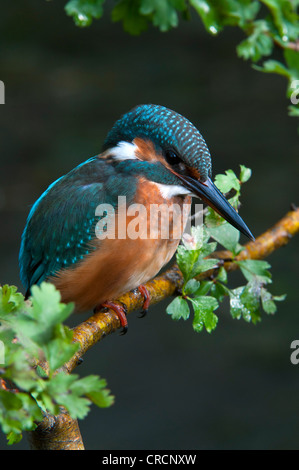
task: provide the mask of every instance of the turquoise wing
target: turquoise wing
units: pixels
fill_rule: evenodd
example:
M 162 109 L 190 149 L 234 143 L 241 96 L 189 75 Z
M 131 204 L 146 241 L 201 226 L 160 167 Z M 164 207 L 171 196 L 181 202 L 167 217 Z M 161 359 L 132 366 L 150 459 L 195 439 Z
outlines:
M 106 201 L 106 186 L 113 174 L 113 170 L 102 160 L 97 157 L 93 157 L 53 183 L 34 204 L 29 214 L 26 226 L 23 233 L 19 257 L 20 271 L 20 277 L 28 295 L 33 284 L 39 284 L 62 269 L 80 262 L 94 247 L 91 243 L 95 236 L 95 226 L 100 217 L 95 215 L 97 206 Z M 113 200 L 109 202 L 116 204 Z

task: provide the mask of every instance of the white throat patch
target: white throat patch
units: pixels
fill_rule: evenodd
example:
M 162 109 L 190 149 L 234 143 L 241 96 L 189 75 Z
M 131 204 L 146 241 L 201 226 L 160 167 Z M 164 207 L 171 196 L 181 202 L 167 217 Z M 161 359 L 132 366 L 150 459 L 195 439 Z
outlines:
M 139 148 L 133 143 L 128 142 L 124 141 L 121 141 L 114 147 L 108 150 L 107 153 L 112 156 L 115 160 L 128 160 L 137 159 L 137 157 L 135 151 Z
M 191 194 L 190 190 L 181 185 L 171 185 L 156 183 L 152 183 L 157 186 L 163 198 L 168 199 L 173 198 L 171 197 L 187 194 Z

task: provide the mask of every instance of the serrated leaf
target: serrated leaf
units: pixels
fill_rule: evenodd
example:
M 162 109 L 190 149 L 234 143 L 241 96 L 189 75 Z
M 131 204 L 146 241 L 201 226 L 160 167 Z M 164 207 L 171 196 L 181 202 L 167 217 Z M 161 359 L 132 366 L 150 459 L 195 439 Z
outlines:
M 171 315 L 173 320 L 178 320 L 182 318 L 185 320 L 189 318 L 190 311 L 189 308 L 187 300 L 179 296 L 178 296 L 167 306 L 166 310 L 167 314 Z
M 224 174 L 220 174 L 216 175 L 215 180 L 215 184 L 220 191 L 224 193 L 227 193 L 233 189 L 234 189 L 239 192 L 240 188 L 240 184 L 239 180 L 233 170 L 226 170 L 225 175 Z
M 246 286 L 242 286 L 238 288 L 234 289 L 229 292 L 230 298 L 230 311 L 233 318 L 240 319 L 241 315 L 245 321 L 255 323 L 260 320 L 260 306 L 261 284 L 254 279 L 253 278 Z
M 190 3 L 197 12 L 201 18 L 205 27 L 208 32 L 214 35 L 218 34 L 221 31 L 222 27 L 221 27 L 219 14 L 217 10 L 210 1 L 202 0 L 190 0 Z
M 268 314 L 273 314 L 276 312 L 277 308 L 270 292 L 269 293 L 265 288 L 261 289 L 261 299 L 263 310 Z
M 237 46 L 237 51 L 238 55 L 246 60 L 250 58 L 255 62 L 259 60 L 261 57 L 271 55 L 273 48 L 273 40 L 269 32 L 269 25 L 267 21 L 262 20 L 258 20 L 253 23 L 253 30 L 251 34 Z
M 293 1 L 287 0 L 261 0 L 269 9 L 272 15 L 274 26 L 278 30 L 279 36 L 283 42 L 286 42 L 298 39 L 298 24 L 299 18 L 297 12 L 297 5 Z
M 201 283 L 195 279 L 190 279 L 186 284 L 183 291 L 184 295 L 191 295 L 195 293 L 200 287 L 200 285 Z
M 218 321 L 218 317 L 212 312 L 218 308 L 218 304 L 217 300 L 213 297 L 207 296 L 200 296 L 193 299 L 190 299 L 192 303 L 194 311 L 193 327 L 196 332 L 200 332 L 205 326 L 207 332 L 211 333 L 216 327 Z
M 226 221 L 218 226 L 208 228 L 210 234 L 212 238 L 213 238 L 225 248 L 235 254 L 238 252 L 238 244 L 240 236 L 240 232 L 235 228 Z
M 184 247 L 184 246 L 181 245 L 177 247 L 176 259 L 179 267 L 183 275 L 185 281 L 189 280 L 194 264 L 198 258 L 199 252 L 198 250 L 189 250 Z
M 91 375 L 81 379 L 74 382 L 71 388 L 72 392 L 81 395 L 83 394 L 95 404 L 100 407 L 108 407 L 112 405 L 114 401 L 114 397 L 110 393 L 110 391 L 106 388 L 107 384 L 105 379 L 101 379 L 101 378 L 95 375 Z
M 140 2 L 132 0 L 131 1 L 125 0 L 120 0 L 114 7 L 111 14 L 111 18 L 113 22 L 122 21 L 124 30 L 125 31 L 133 35 L 139 35 L 141 32 L 146 30 L 148 26 L 148 17 L 141 14 L 139 10 L 140 6 Z
M 259 281 L 266 284 L 272 282 L 271 277 L 271 273 L 267 270 L 272 267 L 267 261 L 261 260 L 257 260 L 247 259 L 245 260 L 236 262 L 239 266 L 244 276 L 248 281 L 252 281 L 255 277 Z
M 264 62 L 262 66 L 258 66 L 254 65 L 253 68 L 259 71 L 266 73 L 275 73 L 286 77 L 289 78 L 291 77 L 291 71 L 281 63 L 275 60 L 268 60 Z
M 192 269 L 191 276 L 194 277 L 213 268 L 217 266 L 217 264 L 218 260 L 214 259 L 207 259 L 199 258 L 194 264 L 193 268 Z
M 60 302 L 61 298 L 60 294 L 53 284 L 44 282 L 40 286 L 34 285 L 32 288 L 32 294 L 31 299 L 32 303 L 32 307 L 27 310 L 25 314 L 20 314 L 17 321 L 18 334 L 21 338 L 25 336 L 30 340 L 39 345 L 45 344 L 47 342 L 53 337 L 55 325 L 64 321 L 70 316 L 74 308 L 74 303 L 64 304 Z
M 243 183 L 247 182 L 251 177 L 252 173 L 252 170 L 243 165 L 240 165 L 240 181 Z
M 44 349 L 46 354 L 46 358 L 48 362 L 50 370 L 54 371 L 63 366 L 78 350 L 80 346 L 79 343 L 71 343 L 67 344 L 64 340 L 60 338 L 56 338 L 49 342 L 49 344 Z
M 23 308 L 25 304 L 24 297 L 19 291 L 18 293 L 17 287 L 12 285 L 7 285 L 0 286 L 0 313 L 2 316 L 6 314 L 10 313 L 18 309 Z
M 69 0 L 65 6 L 65 10 L 68 16 L 72 16 L 76 25 L 81 27 L 85 27 L 91 24 L 93 19 L 98 19 L 102 17 L 103 11 L 103 5 L 106 0 Z
M 277 301 L 283 301 L 286 297 L 286 295 L 277 296 L 273 296 L 267 289 L 263 288 L 261 290 L 261 298 L 262 306 L 264 310 L 267 314 L 273 314 L 277 311 L 277 307 L 275 303 Z
M 185 7 L 185 2 L 181 0 L 141 0 L 140 8 L 139 10 L 142 15 L 151 15 L 154 26 L 157 26 L 163 32 L 167 31 L 167 30 L 178 25 L 178 20 L 177 9 L 183 10 Z

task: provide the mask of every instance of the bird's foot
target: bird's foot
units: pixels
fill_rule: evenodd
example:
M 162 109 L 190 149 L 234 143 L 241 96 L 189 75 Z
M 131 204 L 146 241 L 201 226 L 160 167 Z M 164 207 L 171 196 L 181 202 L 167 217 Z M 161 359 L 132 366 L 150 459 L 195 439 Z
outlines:
M 119 334 L 123 335 L 127 333 L 128 327 L 128 323 L 125 308 L 110 301 L 106 301 L 100 305 L 95 308 L 95 311 L 97 311 L 104 307 L 112 310 L 115 312 L 119 319 L 122 327 L 122 332 Z
M 139 316 L 139 318 L 141 318 L 145 316 L 147 314 L 150 303 L 150 295 L 148 290 L 144 285 L 140 285 L 138 288 L 139 292 L 141 293 L 144 298 L 144 301 L 142 310 Z

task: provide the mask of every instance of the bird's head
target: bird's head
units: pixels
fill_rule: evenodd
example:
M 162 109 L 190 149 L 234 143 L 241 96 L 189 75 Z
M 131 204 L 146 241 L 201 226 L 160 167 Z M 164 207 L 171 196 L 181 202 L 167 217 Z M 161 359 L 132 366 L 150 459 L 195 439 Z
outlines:
M 159 183 L 169 186 L 168 195 L 176 195 L 191 194 L 200 198 L 210 206 L 232 225 L 251 239 L 254 239 L 250 231 L 242 219 L 211 180 L 211 156 L 205 141 L 198 129 L 187 119 L 181 115 L 165 107 L 158 105 L 149 104 L 137 106 L 120 118 L 114 125 L 105 140 L 103 150 L 108 152 L 117 161 L 130 160 L 136 160 L 150 162 L 156 166 L 164 166 Z

